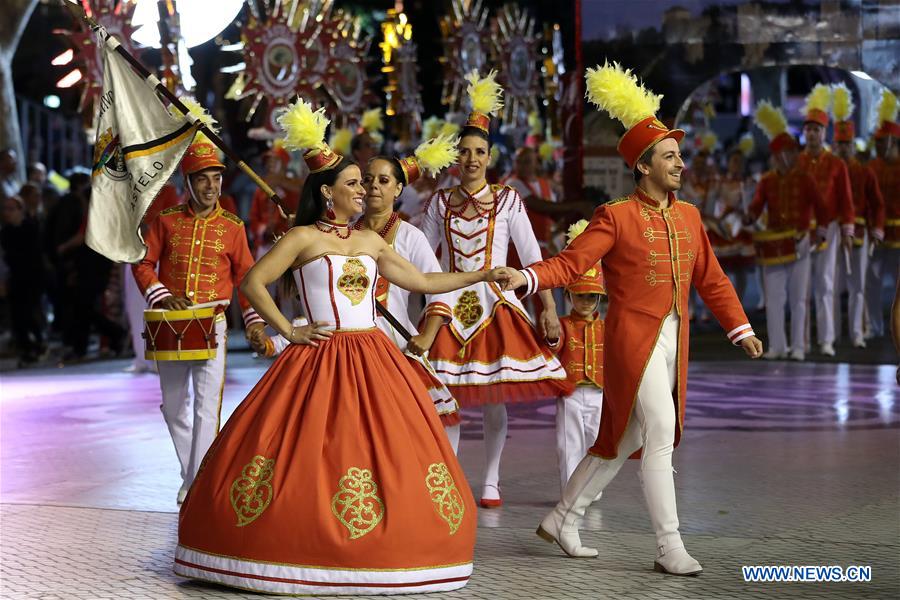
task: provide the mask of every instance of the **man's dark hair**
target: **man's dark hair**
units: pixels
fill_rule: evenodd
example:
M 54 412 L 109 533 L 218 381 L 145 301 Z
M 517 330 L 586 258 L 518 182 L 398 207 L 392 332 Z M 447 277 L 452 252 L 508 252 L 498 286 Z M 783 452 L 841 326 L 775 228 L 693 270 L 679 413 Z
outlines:
M 649 167 L 652 163 L 652 157 L 655 151 L 655 144 L 645 151 L 638 160 L 633 170 L 633 174 L 634 180 L 637 185 L 643 176 L 643 175 L 637 167 L 637 163 L 641 163 L 646 165 Z

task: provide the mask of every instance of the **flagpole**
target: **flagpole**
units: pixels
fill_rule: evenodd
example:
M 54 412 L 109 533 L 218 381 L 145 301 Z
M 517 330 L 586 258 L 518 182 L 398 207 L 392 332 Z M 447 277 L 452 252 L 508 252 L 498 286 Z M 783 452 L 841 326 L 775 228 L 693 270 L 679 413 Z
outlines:
M 247 164 L 230 148 L 218 134 L 205 124 L 198 120 L 194 123 L 210 140 L 214 144 L 247 175 L 251 178 L 254 182 L 278 207 L 287 218 L 289 212 L 276 192 Z M 185 115 L 189 115 L 190 111 L 163 83 L 126 50 L 116 38 L 104 29 L 105 33 L 116 41 L 115 51 L 133 67 L 155 91 L 163 96 L 180 111 Z M 68 0 L 60 0 L 76 20 L 82 20 L 95 32 L 102 27 L 98 22 L 86 14 L 80 5 Z

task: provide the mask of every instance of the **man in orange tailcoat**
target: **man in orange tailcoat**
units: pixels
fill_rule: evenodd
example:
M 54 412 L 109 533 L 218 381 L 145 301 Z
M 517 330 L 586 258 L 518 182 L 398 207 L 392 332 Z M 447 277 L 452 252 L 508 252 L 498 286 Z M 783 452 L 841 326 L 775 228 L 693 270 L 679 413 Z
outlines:
M 835 340 L 834 319 L 834 281 L 837 261 L 845 259 L 838 254 L 852 250 L 852 244 L 855 218 L 848 170 L 843 161 L 825 148 L 825 134 L 829 119 L 827 113 L 813 108 L 807 113 L 803 128 L 806 146 L 799 158 L 799 168 L 809 173 L 816 182 L 823 205 L 823 220 L 818 222 L 819 233 L 825 237 L 826 245 L 814 254 L 812 273 L 812 290 L 816 312 L 816 330 L 820 353 L 826 356 L 835 356 L 833 345 Z
M 587 229 L 557 256 L 520 271 L 504 268 L 506 290 L 526 286 L 526 294 L 569 284 L 601 259 L 610 302 L 605 335 L 603 408 L 598 439 L 572 475 L 558 504 L 542 521 L 537 534 L 556 543 L 571 557 L 596 557 L 599 551 L 581 545 L 577 524 L 588 506 L 612 480 L 630 454 L 642 449 L 640 478 L 657 542 L 656 570 L 677 575 L 697 575 L 703 567 L 686 552 L 679 532 L 672 464 L 672 449 L 678 444 L 683 426 L 687 371 L 688 327 L 688 296 L 692 282 L 698 289 L 703 300 L 724 327 L 731 342 L 742 346 L 748 355 L 755 358 L 762 354 L 762 344 L 755 336 L 731 284 L 715 258 L 696 207 L 676 200 L 674 192 L 680 188 L 683 165 L 678 146 L 685 132 L 668 129 L 652 115 L 639 119 L 615 116 L 630 127 L 617 146 L 638 181 L 633 194 L 598 207 Z M 591 83 L 610 70 L 622 71 L 617 65 L 606 65 L 587 74 L 593 102 L 606 106 L 604 89 Z
M 884 318 L 884 307 L 882 301 L 882 291 L 887 281 L 893 289 L 900 274 L 900 123 L 893 121 L 884 121 L 874 134 L 877 157 L 867 164 L 874 171 L 883 197 L 885 209 L 885 232 L 884 243 L 875 249 L 869 264 L 866 280 L 866 303 L 870 329 L 868 337 L 880 337 L 885 335 Z
M 193 305 L 219 301 L 227 305 L 235 288 L 253 264 L 243 223 L 237 216 L 222 209 L 219 203 L 223 166 L 217 157 L 214 146 L 205 139 L 190 145 L 181 164 L 189 195 L 188 203 L 164 209 L 151 224 L 145 240 L 148 250 L 143 260 L 133 266 L 133 274 L 150 307 L 168 310 L 185 310 Z M 178 494 L 178 503 L 183 501 L 205 454 L 219 430 L 226 350 L 226 324 L 224 312 L 218 312 L 215 324 L 215 333 L 218 349 L 215 357 L 207 360 L 175 361 L 158 361 L 162 399 L 161 409 L 173 441 L 180 464 L 183 483 Z M 260 352 L 264 350 L 263 321 L 239 291 L 238 296 L 247 333 Z M 188 390 L 191 379 L 194 391 L 192 420 L 189 412 L 191 400 Z

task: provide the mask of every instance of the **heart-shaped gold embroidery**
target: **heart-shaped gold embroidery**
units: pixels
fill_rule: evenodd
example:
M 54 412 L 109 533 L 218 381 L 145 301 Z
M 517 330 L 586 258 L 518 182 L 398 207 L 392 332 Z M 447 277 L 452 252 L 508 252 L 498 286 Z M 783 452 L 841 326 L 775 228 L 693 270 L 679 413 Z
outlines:
M 454 317 L 457 319 L 467 328 L 471 327 L 477 323 L 483 314 L 483 310 L 477 292 L 470 290 L 462 293 L 453 310 Z
M 359 258 L 350 258 L 343 264 L 343 274 L 337 279 L 337 288 L 344 296 L 348 298 L 353 306 L 358 305 L 365 297 L 370 283 L 370 279 L 367 275 L 365 266 Z
M 350 539 L 358 539 L 369 533 L 380 523 L 384 515 L 384 504 L 377 494 L 378 488 L 369 469 L 363 469 L 356 467 L 351 467 L 344 476 L 339 479 L 339 491 L 333 496 L 331 505 L 333 513 L 338 519 L 350 532 Z

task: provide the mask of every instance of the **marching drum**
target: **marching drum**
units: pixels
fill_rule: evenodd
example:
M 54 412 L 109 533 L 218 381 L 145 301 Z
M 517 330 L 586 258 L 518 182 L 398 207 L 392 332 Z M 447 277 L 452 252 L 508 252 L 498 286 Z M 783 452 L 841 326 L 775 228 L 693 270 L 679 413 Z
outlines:
M 765 266 L 782 265 L 797 260 L 797 233 L 795 229 L 783 231 L 759 231 L 753 233 L 753 240 L 756 251 L 757 263 Z
M 216 331 L 216 322 L 225 317 L 217 305 L 198 305 L 184 310 L 149 309 L 144 311 L 145 329 L 143 336 L 145 340 L 145 359 L 152 360 L 184 361 L 191 360 L 204 360 L 215 358 L 217 350 Z

